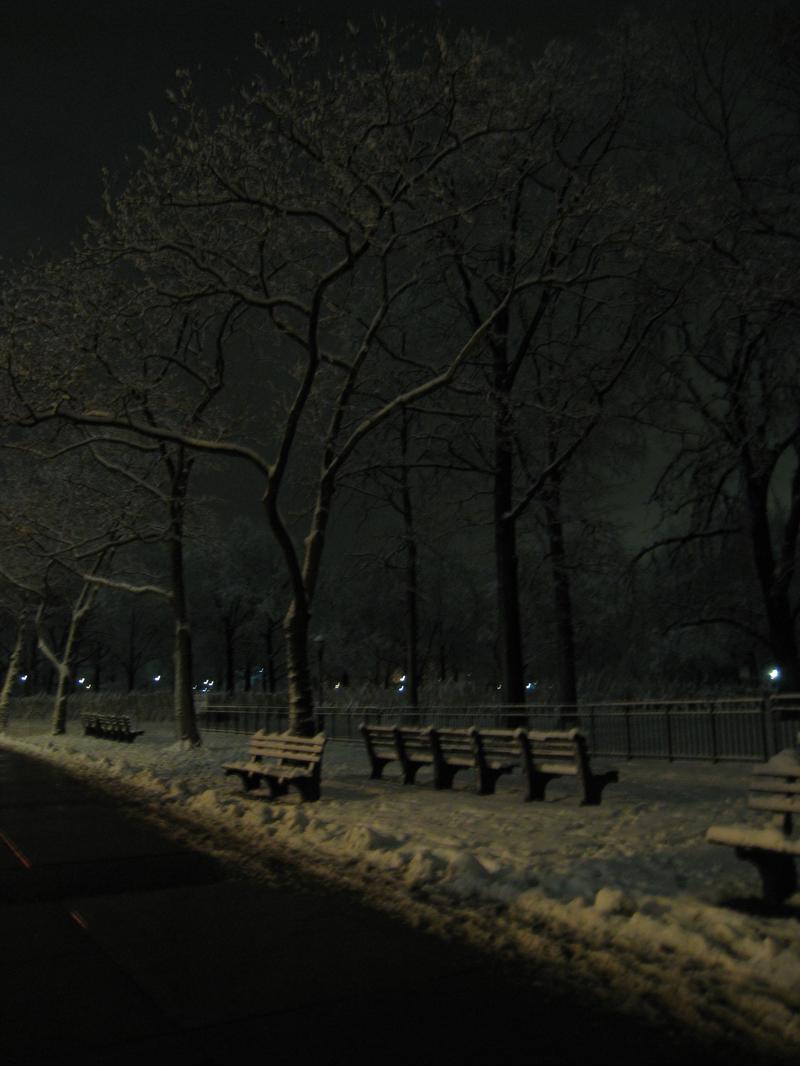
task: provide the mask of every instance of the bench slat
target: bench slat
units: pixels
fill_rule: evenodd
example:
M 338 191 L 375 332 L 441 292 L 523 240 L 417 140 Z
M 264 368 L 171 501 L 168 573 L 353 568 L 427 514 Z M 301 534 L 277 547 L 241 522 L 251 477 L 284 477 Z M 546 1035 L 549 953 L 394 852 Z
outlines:
M 784 835 L 780 829 L 771 828 L 757 829 L 747 824 L 726 826 L 712 826 L 706 832 L 705 838 L 708 842 L 736 847 L 760 849 L 790 855 L 800 855 L 800 839 L 795 840 Z
M 759 778 L 761 779 L 751 781 L 748 786 L 749 791 L 768 793 L 795 794 L 800 795 L 800 782 L 795 783 L 779 780 L 781 779 Z
M 748 805 L 751 809 L 777 812 L 781 812 L 800 815 L 800 796 L 796 797 L 787 797 L 783 798 L 779 796 L 765 797 L 767 796 L 751 796 L 748 800 Z

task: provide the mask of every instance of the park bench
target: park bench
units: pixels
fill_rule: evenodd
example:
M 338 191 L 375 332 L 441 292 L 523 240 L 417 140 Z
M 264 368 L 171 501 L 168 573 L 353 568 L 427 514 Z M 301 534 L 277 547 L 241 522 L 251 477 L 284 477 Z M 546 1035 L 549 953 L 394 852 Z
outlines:
M 144 730 L 136 729 L 132 727 L 130 716 L 103 712 L 95 712 L 81 711 L 80 718 L 84 731 L 84 735 L 132 743 L 138 735 L 143 734 Z
M 420 766 L 433 766 L 435 789 L 451 788 L 455 774 L 461 769 L 474 768 L 477 773 L 478 794 L 485 795 L 494 793 L 498 777 L 522 766 L 526 782 L 525 800 L 544 800 L 547 783 L 555 777 L 574 776 L 578 781 L 582 805 L 598 805 L 606 784 L 618 781 L 618 772 L 614 770 L 599 774 L 592 772 L 584 736 L 577 730 L 559 731 L 536 731 L 507 729 L 415 727 L 391 725 L 369 725 L 362 723 L 359 728 L 364 738 L 371 765 L 371 778 L 379 779 L 386 764 L 395 759 L 401 763 L 404 783 L 413 783 Z
M 584 735 L 578 729 L 542 731 L 518 729 L 514 731 L 522 758 L 522 767 L 526 782 L 525 801 L 544 800 L 547 784 L 554 778 L 565 776 L 575 776 L 578 786 L 581 805 L 599 805 L 605 785 L 619 781 L 618 770 L 612 770 L 596 773 L 592 771 Z
M 404 784 L 413 784 L 420 767 L 434 764 L 426 727 L 390 725 L 373 725 L 362 722 L 358 727 L 364 739 L 371 766 L 370 779 L 380 779 L 386 764 L 391 761 L 398 761 L 401 766 Z
M 460 769 L 479 766 L 479 793 L 486 794 L 494 791 L 494 778 L 485 761 L 476 756 L 476 750 L 470 730 L 461 729 L 388 725 L 371 725 L 362 722 L 359 728 L 364 739 L 371 766 L 371 779 L 380 779 L 386 764 L 395 760 L 401 764 L 404 784 L 412 784 L 421 766 L 432 766 L 434 774 L 434 788 L 441 789 L 451 788 L 454 775 Z M 519 764 L 519 751 L 515 748 L 515 762 Z
M 259 729 L 250 739 L 247 761 L 224 764 L 225 775 L 240 775 L 245 790 L 251 795 L 273 798 L 286 794 L 290 784 L 295 785 L 306 802 L 320 799 L 321 763 L 326 740 L 325 735 L 320 733 L 313 737 L 299 737 L 286 733 L 268 734 Z
M 778 905 L 797 890 L 797 876 L 795 858 L 800 855 L 800 834 L 793 835 L 793 817 L 800 814 L 800 758 L 791 748 L 774 755 L 769 761 L 756 767 L 748 785 L 747 800 L 749 809 L 772 814 L 769 824 L 761 827 L 748 824 L 709 827 L 704 838 L 710 843 L 734 847 L 737 857 L 755 864 L 761 877 L 763 900 L 770 905 Z

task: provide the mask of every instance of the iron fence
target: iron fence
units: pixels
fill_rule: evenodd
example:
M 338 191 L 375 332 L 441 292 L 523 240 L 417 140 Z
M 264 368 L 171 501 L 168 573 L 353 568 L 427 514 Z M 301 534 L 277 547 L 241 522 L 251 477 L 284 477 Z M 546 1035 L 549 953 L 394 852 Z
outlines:
M 708 761 L 764 761 L 777 751 L 795 745 L 800 721 L 800 693 L 783 696 L 583 703 L 574 707 L 557 704 L 514 706 L 505 705 L 392 707 L 380 706 L 324 706 L 317 708 L 317 727 L 333 740 L 360 741 L 358 726 L 361 721 L 379 724 L 422 724 L 443 727 L 479 726 L 484 728 L 523 727 L 543 730 L 576 726 L 585 733 L 591 755 L 615 758 L 690 759 Z M 198 720 L 203 731 L 249 734 L 260 729 L 276 733 L 288 728 L 289 714 L 287 705 L 244 704 L 216 698 L 198 709 Z

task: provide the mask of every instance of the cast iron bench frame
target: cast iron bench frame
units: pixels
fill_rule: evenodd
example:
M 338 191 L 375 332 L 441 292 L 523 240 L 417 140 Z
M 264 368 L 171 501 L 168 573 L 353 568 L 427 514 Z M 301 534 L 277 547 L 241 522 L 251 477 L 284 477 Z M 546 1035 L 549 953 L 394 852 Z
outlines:
M 226 775 L 236 775 L 241 778 L 244 790 L 251 796 L 263 796 L 273 799 L 286 794 L 290 784 L 296 785 L 304 801 L 315 801 L 320 798 L 322 757 L 327 738 L 322 732 L 312 737 L 300 737 L 286 733 L 268 734 L 261 729 L 251 736 L 248 751 L 248 761 L 222 764 Z
M 768 827 L 759 827 L 748 824 L 709 827 L 705 835 L 706 842 L 734 847 L 737 857 L 755 865 L 761 877 L 763 901 L 769 905 L 776 906 L 797 891 L 798 883 L 795 857 L 800 855 L 800 835 L 793 835 L 793 817 L 800 814 L 800 760 L 792 749 L 785 749 L 763 764 L 755 767 L 748 785 L 748 808 L 773 814 Z

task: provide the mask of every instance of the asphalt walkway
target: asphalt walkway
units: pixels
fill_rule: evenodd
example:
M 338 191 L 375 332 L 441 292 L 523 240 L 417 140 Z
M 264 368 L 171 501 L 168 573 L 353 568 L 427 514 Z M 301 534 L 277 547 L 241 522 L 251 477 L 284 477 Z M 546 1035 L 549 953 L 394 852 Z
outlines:
M 131 804 L 97 791 L 49 764 L 0 748 L 0 1060 L 6 1066 L 52 1063 L 176 1066 L 290 1058 L 293 1063 L 434 1063 L 508 1060 L 521 1054 L 538 1064 L 586 1063 L 587 1053 L 619 1063 L 737 1062 L 731 1048 L 703 1048 L 688 1034 L 677 1034 L 595 1008 L 526 965 L 486 955 L 462 943 L 446 943 L 363 905 L 354 896 L 306 883 L 301 888 L 267 886 L 175 842 L 146 822 Z

